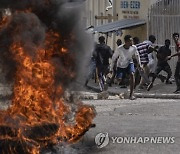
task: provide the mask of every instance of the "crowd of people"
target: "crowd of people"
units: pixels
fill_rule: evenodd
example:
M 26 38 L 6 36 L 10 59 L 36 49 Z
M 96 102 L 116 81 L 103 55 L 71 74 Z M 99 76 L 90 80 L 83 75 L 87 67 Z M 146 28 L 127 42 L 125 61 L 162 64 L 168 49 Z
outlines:
M 135 98 L 134 94 L 134 89 L 138 86 L 139 89 L 145 89 L 148 91 L 153 88 L 153 84 L 156 78 L 160 78 L 161 81 L 167 84 L 173 84 L 170 80 L 172 73 L 171 68 L 168 62 L 172 58 L 177 56 L 178 58 L 177 62 L 174 76 L 176 83 L 177 89 L 173 92 L 177 94 L 180 93 L 180 44 L 179 33 L 175 33 L 172 35 L 175 45 L 176 52 L 172 56 L 170 46 L 171 43 L 169 39 L 166 39 L 164 46 L 159 47 L 155 45 L 156 38 L 154 35 L 150 35 L 148 40 L 140 42 L 138 37 L 133 38 L 129 35 L 124 36 L 124 44 L 119 38 L 117 41 L 117 48 L 114 52 L 108 45 L 105 44 L 105 37 L 100 35 L 99 39 L 99 43 L 95 44 L 90 63 L 90 69 L 86 79 L 85 85 L 86 87 L 89 81 L 93 76 L 97 79 L 101 91 L 106 91 L 108 87 L 114 83 L 126 86 L 126 81 L 130 84 L 130 92 L 129 99 L 134 100 Z M 167 72 L 167 77 L 160 75 L 161 70 Z

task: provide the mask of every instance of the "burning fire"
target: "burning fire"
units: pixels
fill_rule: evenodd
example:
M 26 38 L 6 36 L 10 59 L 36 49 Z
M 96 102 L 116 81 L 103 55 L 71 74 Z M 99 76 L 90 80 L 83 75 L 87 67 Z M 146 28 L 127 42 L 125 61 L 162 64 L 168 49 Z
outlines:
M 12 40 L 9 49 L 12 59 L 16 64 L 16 72 L 14 76 L 13 97 L 11 106 L 5 111 L 0 111 L 0 149 L 1 153 L 8 154 L 24 153 L 28 154 L 36 154 L 40 153 L 41 149 L 62 142 L 72 143 L 80 139 L 85 132 L 92 126 L 92 121 L 95 116 L 94 108 L 87 105 L 83 105 L 80 101 L 73 103 L 68 101 L 63 97 L 65 89 L 65 85 L 62 80 L 61 76 L 68 76 L 68 80 L 72 80 L 76 77 L 75 70 L 75 54 L 69 51 L 69 49 L 61 43 L 62 39 L 59 33 L 51 29 L 47 29 L 44 41 L 31 47 L 27 47 L 27 41 L 26 44 L 18 38 Z M 7 19 L 3 18 L 0 25 L 1 29 L 9 26 L 13 19 L 13 15 Z M 18 36 L 23 27 L 20 25 L 14 28 L 12 35 Z M 30 11 L 21 12 L 23 11 L 13 13 L 16 15 L 27 13 Z M 31 50 L 33 50 L 33 54 L 29 54 Z M 32 20 L 32 25 L 35 24 Z

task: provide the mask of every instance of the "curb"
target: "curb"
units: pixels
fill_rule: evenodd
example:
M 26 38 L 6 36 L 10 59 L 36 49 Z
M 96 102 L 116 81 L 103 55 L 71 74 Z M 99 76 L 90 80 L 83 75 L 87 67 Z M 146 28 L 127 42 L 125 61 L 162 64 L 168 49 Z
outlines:
M 163 99 L 180 99 L 180 94 L 168 94 L 154 93 L 155 94 L 149 93 L 151 94 L 145 93 L 134 93 L 134 95 L 138 98 L 148 98 Z M 88 86 L 92 90 L 96 92 L 100 89 L 94 87 Z M 119 93 L 110 91 L 108 91 L 110 95 L 119 95 Z
M 180 94 L 157 94 L 159 93 L 151 94 L 137 93 L 135 93 L 135 96 L 139 98 L 150 98 L 165 99 L 180 99 Z

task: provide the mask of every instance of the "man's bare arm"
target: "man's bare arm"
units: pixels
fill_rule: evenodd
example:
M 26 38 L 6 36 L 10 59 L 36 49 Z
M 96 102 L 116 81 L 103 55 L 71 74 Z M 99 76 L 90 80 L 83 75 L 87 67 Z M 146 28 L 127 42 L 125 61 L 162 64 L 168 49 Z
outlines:
M 180 56 L 180 52 L 178 52 L 172 55 L 171 56 L 171 57 Z
M 178 52 L 172 55 L 167 57 L 166 60 L 169 60 L 173 57 L 180 56 L 180 52 Z
M 157 52 L 158 50 L 158 46 L 152 47 L 151 45 L 148 50 L 148 54 L 154 52 L 152 51 Z

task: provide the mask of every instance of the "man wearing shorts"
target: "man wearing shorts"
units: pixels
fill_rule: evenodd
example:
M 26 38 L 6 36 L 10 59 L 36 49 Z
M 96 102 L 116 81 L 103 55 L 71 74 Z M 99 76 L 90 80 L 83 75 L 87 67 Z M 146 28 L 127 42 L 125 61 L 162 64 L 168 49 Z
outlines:
M 117 73 L 116 78 L 117 78 L 119 82 L 121 82 L 123 77 L 127 75 L 125 74 L 129 74 L 130 76 L 130 94 L 129 99 L 133 100 L 136 98 L 133 95 L 134 86 L 135 82 L 134 75 L 135 70 L 134 67 L 133 58 L 136 58 L 138 62 L 138 67 L 141 67 L 141 64 L 139 54 L 136 46 L 132 45 L 133 44 L 133 40 L 131 36 L 130 35 L 126 35 L 124 38 L 124 41 L 125 43 L 119 46 L 116 50 L 114 54 L 113 53 L 112 62 L 110 67 L 110 71 L 112 72 L 114 64 L 117 58 Z

